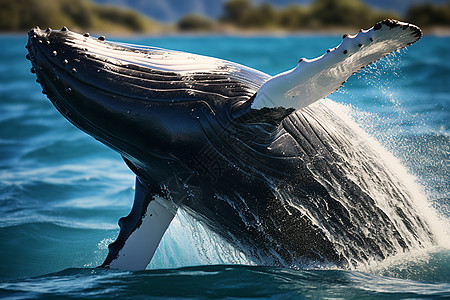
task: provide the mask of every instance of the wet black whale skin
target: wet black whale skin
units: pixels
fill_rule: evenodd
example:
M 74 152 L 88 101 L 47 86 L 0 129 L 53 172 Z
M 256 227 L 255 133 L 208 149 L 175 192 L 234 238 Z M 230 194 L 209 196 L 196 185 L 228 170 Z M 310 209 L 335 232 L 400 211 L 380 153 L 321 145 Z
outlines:
M 72 124 L 118 152 L 137 176 L 150 198 L 155 194 L 170 198 L 235 246 L 279 265 L 292 265 L 305 259 L 347 266 L 352 264 L 348 257 L 358 260 L 381 259 L 396 251 L 394 243 L 386 239 L 387 234 L 406 250 L 409 243 L 399 235 L 391 221 L 375 204 L 375 200 L 347 175 L 351 168 L 345 153 L 349 153 L 354 137 L 348 127 L 336 132 L 335 124 L 340 119 L 325 106 L 320 104 L 297 111 L 281 108 L 254 110 L 249 107 L 257 90 L 269 77 L 265 74 L 235 65 L 210 72 L 195 72 L 187 78 L 178 72 L 164 71 L 134 64 L 119 64 L 92 53 L 82 45 L 87 41 L 95 46 L 124 51 L 147 52 L 150 57 L 164 50 L 133 49 L 74 33 L 66 29 L 45 31 L 36 28 L 30 31 L 27 47 L 32 64 L 43 91 L 56 107 Z M 117 255 L 129 234 L 139 225 L 148 203 L 144 202 L 134 206 L 131 214 L 121 221 L 121 237 L 110 246 L 110 254 L 103 265 L 107 266 Z M 318 220 L 326 220 L 326 229 L 339 241 L 351 240 L 353 244 L 349 250 L 330 240 L 329 236 L 305 212 L 305 208 Z M 374 228 L 371 237 L 361 234 L 359 227 L 369 220 L 381 224 L 382 229 Z M 364 177 L 376 176 L 382 166 L 370 165 Z M 349 208 L 344 205 L 342 199 L 354 206 Z M 380 229 L 384 235 L 376 235 Z M 408 197 L 400 194 L 394 197 Z

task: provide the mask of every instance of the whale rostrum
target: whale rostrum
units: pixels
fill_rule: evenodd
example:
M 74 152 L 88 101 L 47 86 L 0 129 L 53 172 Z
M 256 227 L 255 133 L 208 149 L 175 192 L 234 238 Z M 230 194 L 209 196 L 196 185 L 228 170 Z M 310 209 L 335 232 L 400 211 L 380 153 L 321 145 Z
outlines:
M 433 231 L 415 203 L 415 197 L 401 177 L 380 159 L 380 154 L 334 111 L 333 103 L 327 100 L 319 101 L 340 87 L 353 73 L 388 54 L 415 42 L 423 35 L 417 26 L 393 20 L 386 20 L 354 36 L 344 35 L 342 43 L 315 60 L 302 59 L 294 69 L 272 77 L 264 73 L 236 63 L 189 53 L 108 41 L 105 37 L 95 38 L 88 34 L 80 35 L 64 27 L 59 30 L 33 28 L 29 33 L 27 49 L 32 68 L 46 95 L 61 114 L 75 126 L 119 153 L 136 176 L 136 187 L 134 203 L 129 215 L 119 220 L 120 231 L 116 241 L 109 246 L 109 254 L 101 266 L 129 270 L 145 269 L 170 223 L 179 209 L 184 210 L 232 245 L 265 264 L 295 266 L 304 263 L 330 263 L 345 267 L 352 267 L 372 261 L 378 261 L 401 252 L 424 247 L 435 242 Z

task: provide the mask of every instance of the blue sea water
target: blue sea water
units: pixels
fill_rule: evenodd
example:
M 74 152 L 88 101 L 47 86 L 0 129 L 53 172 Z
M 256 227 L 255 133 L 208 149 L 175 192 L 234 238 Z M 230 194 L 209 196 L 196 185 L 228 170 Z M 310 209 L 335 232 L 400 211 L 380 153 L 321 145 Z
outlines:
M 0 36 L 0 55 L 0 297 L 16 299 L 87 298 L 271 298 L 280 299 L 301 298 L 381 298 L 450 298 L 450 257 L 448 220 L 450 216 L 450 38 L 426 36 L 408 49 L 390 56 L 353 76 L 341 90 L 328 97 L 341 105 L 359 126 L 377 140 L 403 164 L 415 178 L 430 204 L 441 218 L 440 244 L 433 248 L 409 252 L 359 270 L 342 270 L 330 267 L 286 269 L 257 265 L 186 215 L 181 213 L 171 225 L 148 269 L 139 273 L 97 269 L 107 254 L 107 246 L 118 234 L 117 219 L 127 214 L 132 204 L 134 177 L 117 154 L 70 125 L 52 106 L 29 71 L 31 65 L 25 58 L 26 34 L 18 36 Z M 275 36 L 269 37 L 192 36 L 188 37 L 139 37 L 116 40 L 180 50 L 223 58 L 241 63 L 273 75 L 293 67 L 301 57 L 313 58 L 340 43 L 340 36 Z

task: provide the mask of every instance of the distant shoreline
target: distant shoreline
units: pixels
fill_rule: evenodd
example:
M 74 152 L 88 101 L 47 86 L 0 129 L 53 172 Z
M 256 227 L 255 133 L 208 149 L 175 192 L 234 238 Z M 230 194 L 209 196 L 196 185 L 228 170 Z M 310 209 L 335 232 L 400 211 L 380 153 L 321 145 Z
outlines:
M 116 38 L 143 37 L 205 37 L 212 36 L 245 37 L 277 37 L 300 36 L 335 36 L 347 33 L 352 35 L 358 33 L 359 29 L 351 28 L 338 28 L 334 29 L 322 28 L 324 29 L 310 30 L 289 31 L 287 30 L 235 30 L 213 31 L 189 31 L 165 30 L 143 33 L 129 33 L 109 31 L 90 32 L 92 36 L 98 36 L 105 35 Z M 450 37 L 450 27 L 435 27 L 431 28 L 423 28 L 424 36 Z M 9 36 L 26 36 L 29 31 L 14 31 L 10 32 L 0 32 L 0 37 Z M 85 31 L 82 31 L 76 29 L 72 31 L 82 34 Z

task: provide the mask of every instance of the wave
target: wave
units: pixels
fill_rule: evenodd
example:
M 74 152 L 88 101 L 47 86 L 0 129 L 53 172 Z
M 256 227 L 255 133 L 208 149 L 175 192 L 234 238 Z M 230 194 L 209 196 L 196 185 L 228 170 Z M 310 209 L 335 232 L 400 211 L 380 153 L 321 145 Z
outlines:
M 450 283 L 430 283 L 371 275 L 359 272 L 338 270 L 298 270 L 270 267 L 252 266 L 214 265 L 174 269 L 152 270 L 136 272 L 127 272 L 104 269 L 67 269 L 60 272 L 23 280 L 0 282 L 0 296 L 18 299 L 46 299 L 50 297 L 69 298 L 88 298 L 93 297 L 99 299 L 121 298 L 132 299 L 165 299 L 169 298 L 186 299 L 226 298 L 230 299 L 280 299 L 311 298 L 315 299 L 332 298 L 351 299 L 364 298 L 379 299 L 426 298 L 431 297 L 444 298 L 450 296 Z

